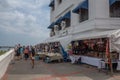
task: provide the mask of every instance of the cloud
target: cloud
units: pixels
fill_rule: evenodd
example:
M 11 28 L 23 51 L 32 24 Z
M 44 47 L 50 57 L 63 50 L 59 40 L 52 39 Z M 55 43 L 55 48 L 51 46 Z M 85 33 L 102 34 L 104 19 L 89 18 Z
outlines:
M 21 37 L 25 35 L 26 35 L 33 40 L 32 41 L 32 42 L 36 42 L 36 38 L 38 42 L 39 42 L 44 39 L 46 39 L 49 35 L 49 29 L 48 31 L 47 27 L 49 24 L 49 10 L 48 3 L 49 5 L 49 0 L 0 0 L 0 17 L 1 15 L 0 20 L 0 31 L 2 31 L 2 33 L 0 37 L 1 40 L 1 36 L 7 35 L 8 36 L 10 35 L 12 37 L 10 34 L 14 34 L 14 37 L 20 35 L 21 35 Z M 15 44 L 17 41 L 17 39 L 15 39 L 14 42 Z M 23 43 L 25 43 L 24 40 L 24 36 L 23 39 Z M 12 39 L 8 39 L 11 41 L 12 41 Z M 0 44 L 2 44 L 1 42 Z
M 8 2 L 5 0 L 0 0 L 0 11 L 10 10 L 10 8 Z

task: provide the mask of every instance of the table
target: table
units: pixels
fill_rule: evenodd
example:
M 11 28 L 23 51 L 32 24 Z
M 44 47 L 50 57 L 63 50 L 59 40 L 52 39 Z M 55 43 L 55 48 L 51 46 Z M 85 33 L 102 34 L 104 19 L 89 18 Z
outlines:
M 59 53 L 49 53 L 45 54 L 44 62 L 48 63 L 52 61 L 58 60 L 60 62 L 62 59 L 63 61 L 63 58 L 61 54 Z
M 90 57 L 86 56 L 81 56 L 81 62 L 84 63 L 94 66 L 98 67 L 99 69 L 101 59 L 99 58 Z
M 62 55 L 59 53 L 47 53 L 49 54 L 45 54 L 45 56 L 50 58 L 52 60 L 50 61 L 55 60 L 63 59 Z
M 38 52 L 37 55 L 38 53 L 39 57 L 43 59 L 43 57 L 44 59 L 46 55 L 44 55 L 48 53 L 42 52 Z
M 71 63 L 74 63 L 78 61 L 81 57 L 82 56 L 76 55 L 70 55 L 69 57 L 71 61 Z

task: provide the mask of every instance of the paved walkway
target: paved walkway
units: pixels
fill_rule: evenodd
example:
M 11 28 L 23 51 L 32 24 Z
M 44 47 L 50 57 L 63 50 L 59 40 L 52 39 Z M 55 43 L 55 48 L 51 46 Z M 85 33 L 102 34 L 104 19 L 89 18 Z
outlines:
M 15 61 L 15 64 L 10 65 L 8 69 L 7 73 L 2 80 L 120 80 L 120 72 L 114 74 L 114 76 L 112 77 L 109 75 L 107 75 L 103 72 L 99 72 L 97 69 L 97 68 L 83 64 L 75 65 L 77 64 L 63 63 L 65 62 L 61 63 L 52 63 L 48 64 L 41 61 L 35 61 L 35 66 L 33 70 L 31 66 L 30 60 L 27 61 L 23 60 L 18 60 L 20 61 Z

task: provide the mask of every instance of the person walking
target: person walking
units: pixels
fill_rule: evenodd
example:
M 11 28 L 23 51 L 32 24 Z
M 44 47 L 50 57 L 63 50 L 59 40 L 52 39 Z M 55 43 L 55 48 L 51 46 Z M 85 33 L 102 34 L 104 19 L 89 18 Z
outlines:
M 34 68 L 34 64 L 35 56 L 35 48 L 31 46 L 31 56 L 32 68 Z
M 20 59 L 24 58 L 23 57 L 23 52 L 24 50 L 22 46 L 20 48 Z
M 68 46 L 68 51 L 69 57 L 71 61 L 72 64 L 75 63 L 75 58 L 73 53 L 72 46 L 70 43 Z
M 16 52 L 17 60 L 21 59 L 20 58 L 20 46 L 21 48 L 20 44 L 18 44 L 17 49 L 17 54 Z
M 29 56 L 29 50 L 27 46 L 24 50 L 24 54 L 25 60 L 27 60 Z

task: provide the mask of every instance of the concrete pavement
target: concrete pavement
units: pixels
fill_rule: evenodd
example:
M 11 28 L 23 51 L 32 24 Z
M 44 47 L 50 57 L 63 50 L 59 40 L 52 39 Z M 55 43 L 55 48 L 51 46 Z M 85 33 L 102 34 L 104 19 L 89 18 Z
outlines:
M 85 64 L 79 64 L 79 65 L 68 63 L 50 63 L 48 64 L 41 61 L 35 61 L 35 66 L 32 70 L 32 68 L 30 60 L 24 61 L 26 60 L 18 60 L 20 61 L 15 61 L 15 64 L 10 65 L 6 74 L 2 80 L 120 80 L 120 72 L 114 73 L 114 76 L 111 77 L 110 75 L 105 75 L 107 74 L 103 72 L 99 72 L 96 67 L 89 66 Z

